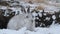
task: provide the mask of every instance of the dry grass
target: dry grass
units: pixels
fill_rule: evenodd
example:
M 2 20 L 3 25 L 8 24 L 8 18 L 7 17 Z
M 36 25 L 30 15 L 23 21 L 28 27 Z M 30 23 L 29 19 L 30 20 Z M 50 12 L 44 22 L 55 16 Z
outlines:
M 37 5 L 36 10 L 43 10 L 44 8 L 44 6 L 40 6 L 42 5 L 38 6 Z
M 9 6 L 9 4 L 7 2 L 3 1 L 4 2 L 0 2 L 0 5 L 5 6 Z
M 27 2 L 32 1 L 30 2 L 36 3 L 37 1 L 37 3 L 46 1 L 44 0 L 19 0 L 22 1 Z

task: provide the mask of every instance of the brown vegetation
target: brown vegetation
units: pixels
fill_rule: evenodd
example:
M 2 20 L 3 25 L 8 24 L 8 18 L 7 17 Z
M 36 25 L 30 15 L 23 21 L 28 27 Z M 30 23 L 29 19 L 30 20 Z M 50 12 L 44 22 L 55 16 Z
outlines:
M 7 2 L 3 1 L 4 2 L 0 2 L 0 5 L 5 6 L 9 6 L 9 4 Z

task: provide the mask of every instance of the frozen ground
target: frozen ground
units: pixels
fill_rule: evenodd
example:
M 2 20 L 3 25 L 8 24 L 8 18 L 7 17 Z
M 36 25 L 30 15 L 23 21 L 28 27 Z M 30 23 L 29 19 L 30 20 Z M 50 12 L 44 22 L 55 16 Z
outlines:
M 39 27 L 35 28 L 35 31 L 32 31 L 26 30 L 26 27 L 21 28 L 21 29 L 16 31 L 16 30 L 4 29 L 0 29 L 0 34 L 60 34 L 60 25 L 58 24 L 54 24 L 56 25 L 52 25 L 48 28 L 43 28 Z

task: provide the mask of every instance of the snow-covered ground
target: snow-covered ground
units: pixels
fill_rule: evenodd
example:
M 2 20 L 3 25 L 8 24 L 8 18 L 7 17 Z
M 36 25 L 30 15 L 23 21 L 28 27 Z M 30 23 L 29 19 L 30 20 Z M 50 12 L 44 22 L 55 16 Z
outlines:
M 60 25 L 56 24 L 54 25 L 52 25 L 48 28 L 43 28 L 39 27 L 35 28 L 35 31 L 32 31 L 26 30 L 26 27 L 24 27 L 16 31 L 16 30 L 4 29 L 0 29 L 0 34 L 60 34 Z

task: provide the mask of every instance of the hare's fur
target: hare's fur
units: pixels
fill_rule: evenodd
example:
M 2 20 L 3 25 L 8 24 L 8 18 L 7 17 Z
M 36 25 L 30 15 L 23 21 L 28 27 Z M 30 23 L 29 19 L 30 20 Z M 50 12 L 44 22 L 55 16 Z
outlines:
M 27 14 L 28 16 L 28 18 L 26 18 L 26 14 L 19 14 L 21 15 L 14 16 L 9 22 L 7 26 L 8 29 L 12 29 L 17 30 L 23 27 L 27 27 L 28 30 L 33 30 L 34 29 L 34 25 L 32 21 L 32 17 L 31 16 Z

